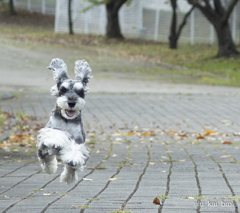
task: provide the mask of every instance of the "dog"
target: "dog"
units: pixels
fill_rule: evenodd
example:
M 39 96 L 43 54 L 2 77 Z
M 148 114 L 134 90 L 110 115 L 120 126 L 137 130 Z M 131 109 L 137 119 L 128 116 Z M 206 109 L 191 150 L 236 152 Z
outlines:
M 51 88 L 51 94 L 57 97 L 56 101 L 56 105 L 52 111 L 50 118 L 45 127 L 40 130 L 37 139 L 37 155 L 43 169 L 49 174 L 55 173 L 57 169 L 57 158 L 59 156 L 64 166 L 64 169 L 60 177 L 60 182 L 65 182 L 68 184 L 72 183 L 78 180 L 77 172 L 83 170 L 89 157 L 89 150 L 87 146 L 85 146 L 85 132 L 83 128 L 83 124 L 81 115 L 81 111 L 85 105 L 85 96 L 89 89 L 87 85 L 91 77 L 91 69 L 85 60 L 77 60 L 74 67 L 75 79 L 69 79 L 67 71 L 67 67 L 63 60 L 55 57 L 47 68 L 53 72 L 53 77 L 56 83 L 56 85 Z

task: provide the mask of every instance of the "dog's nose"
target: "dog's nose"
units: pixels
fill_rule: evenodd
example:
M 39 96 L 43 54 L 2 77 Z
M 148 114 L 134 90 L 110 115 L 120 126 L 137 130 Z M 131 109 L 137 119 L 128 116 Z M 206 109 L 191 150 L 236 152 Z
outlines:
M 72 108 L 77 104 L 74 102 L 68 102 L 68 106 L 71 108 Z

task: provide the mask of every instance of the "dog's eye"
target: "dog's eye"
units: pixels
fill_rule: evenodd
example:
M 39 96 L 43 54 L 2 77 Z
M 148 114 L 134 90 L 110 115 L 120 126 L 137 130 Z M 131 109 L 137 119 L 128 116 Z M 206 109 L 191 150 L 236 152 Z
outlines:
M 67 91 L 68 90 L 64 87 L 62 87 L 60 91 L 62 92 L 60 93 L 66 93 Z
M 85 96 L 84 90 L 82 88 L 81 90 L 77 90 L 76 93 L 82 98 L 86 97 Z

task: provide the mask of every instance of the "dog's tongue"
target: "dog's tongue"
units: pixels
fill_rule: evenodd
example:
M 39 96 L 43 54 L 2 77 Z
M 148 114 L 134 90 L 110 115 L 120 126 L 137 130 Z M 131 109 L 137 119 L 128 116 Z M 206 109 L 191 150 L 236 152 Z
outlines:
M 66 114 L 70 117 L 73 117 L 74 116 L 76 111 L 74 110 L 66 110 Z

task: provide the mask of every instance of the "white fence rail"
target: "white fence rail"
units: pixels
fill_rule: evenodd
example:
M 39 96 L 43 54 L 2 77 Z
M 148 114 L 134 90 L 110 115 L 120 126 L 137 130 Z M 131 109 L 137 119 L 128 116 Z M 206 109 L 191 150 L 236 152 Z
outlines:
M 165 4 L 166 0 L 133 0 L 129 6 L 124 5 L 120 10 L 119 14 L 120 20 L 120 24 L 123 35 L 128 38 L 142 38 L 159 41 L 166 42 L 168 41 L 171 19 L 171 8 L 170 4 Z M 106 26 L 106 12 L 105 5 L 97 6 L 85 12 L 81 11 L 89 5 L 88 2 L 81 0 L 72 0 L 73 28 L 75 33 L 85 33 L 100 34 L 104 35 Z M 196 43 L 205 43 L 212 44 L 217 41 L 213 26 L 206 19 L 198 9 L 195 9 L 189 18 L 188 22 L 184 28 L 181 35 L 180 42 L 195 44 Z M 55 32 L 68 32 L 68 16 L 67 12 L 68 4 L 67 6 L 68 0 L 56 0 L 55 28 Z M 238 44 L 240 43 L 240 3 L 238 3 L 230 18 L 230 24 L 234 41 Z M 186 0 L 179 0 L 178 17 L 178 23 L 180 23 L 184 15 L 191 7 Z

